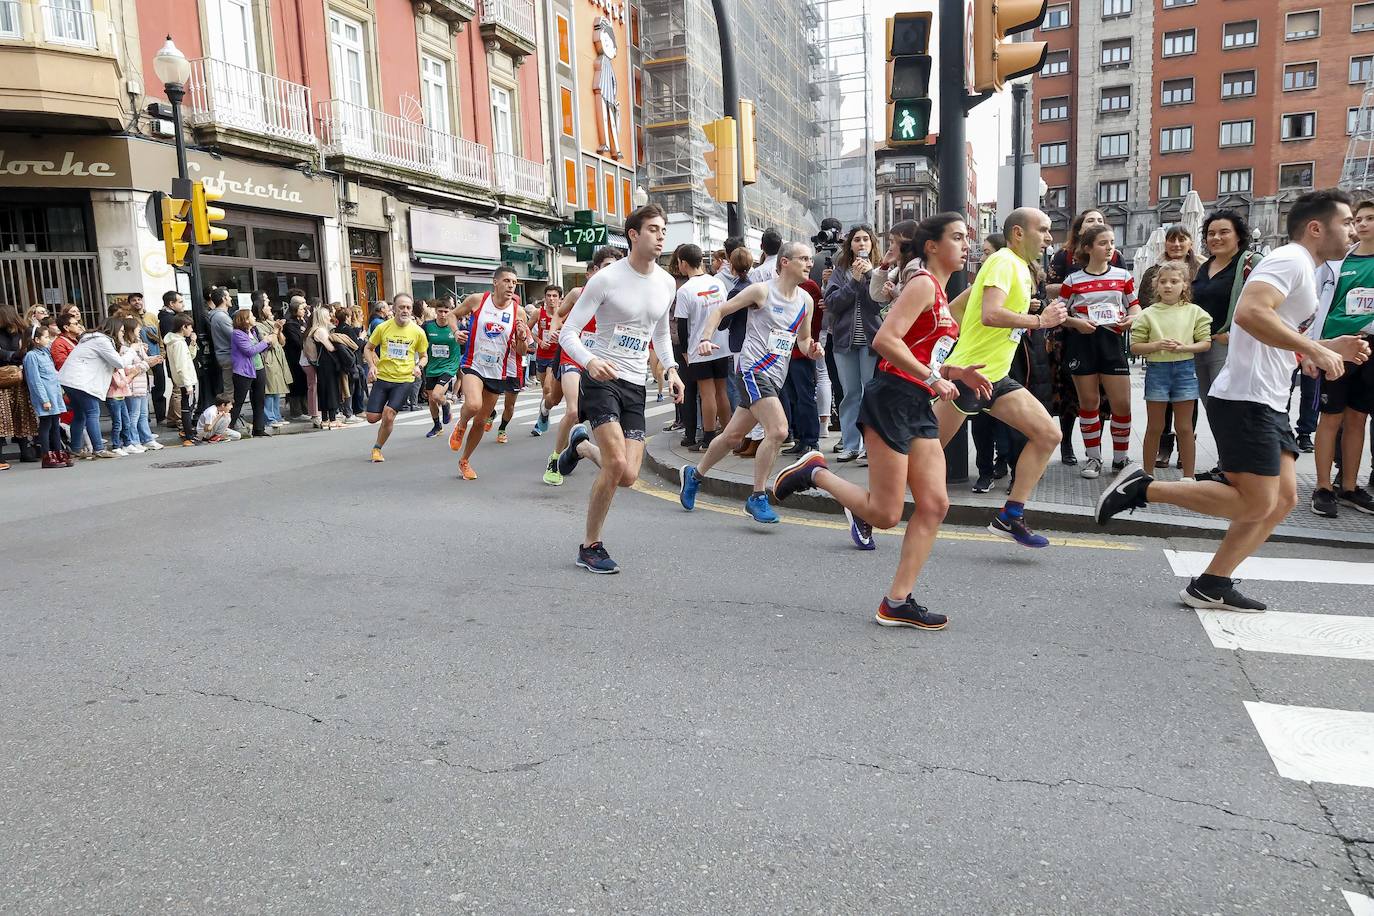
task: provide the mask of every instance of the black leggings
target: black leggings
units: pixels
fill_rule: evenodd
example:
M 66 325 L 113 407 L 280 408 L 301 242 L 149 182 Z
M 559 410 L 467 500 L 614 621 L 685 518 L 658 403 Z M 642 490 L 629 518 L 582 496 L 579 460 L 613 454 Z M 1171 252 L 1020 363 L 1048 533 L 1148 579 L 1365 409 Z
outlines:
M 246 396 L 250 396 L 253 413 L 252 435 L 257 436 L 265 435 L 265 373 L 258 373 L 255 377 L 249 378 L 235 374 L 233 378 L 234 386 L 234 407 L 231 417 L 231 428 L 236 427 L 239 421 Z
M 40 452 L 60 452 L 66 451 L 61 438 L 60 415 L 39 416 L 39 433 L 35 444 Z

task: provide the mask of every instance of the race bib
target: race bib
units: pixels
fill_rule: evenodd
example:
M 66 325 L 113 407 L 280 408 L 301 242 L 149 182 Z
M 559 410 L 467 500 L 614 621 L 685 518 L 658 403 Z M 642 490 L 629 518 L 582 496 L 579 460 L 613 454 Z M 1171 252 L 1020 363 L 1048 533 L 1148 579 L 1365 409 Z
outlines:
M 953 337 L 945 335 L 938 340 L 932 349 L 930 368 L 934 371 L 938 371 L 952 351 L 957 339 Z
M 432 356 L 436 359 L 445 359 L 449 357 L 450 350 L 448 344 L 433 344 L 431 347 Z
M 630 325 L 617 325 L 614 329 L 611 341 L 611 349 L 612 353 L 623 356 L 632 356 L 636 357 L 647 355 L 649 347 L 649 336 L 648 332 Z
M 1010 341 L 1015 344 L 1019 344 L 1024 334 L 1026 329 L 1022 328 L 1012 328 L 1008 336 Z
M 795 341 L 796 335 L 786 331 L 772 331 L 769 336 L 767 345 L 769 352 L 779 357 L 790 357 Z
M 478 352 L 476 359 L 480 373 L 485 377 L 494 379 L 500 377 L 502 358 L 500 354 L 489 352 Z
M 552 347 L 557 341 L 557 335 L 552 332 L 552 330 L 546 330 L 543 335 L 542 340 L 545 347 Z
M 394 360 L 405 360 L 409 357 L 410 345 L 408 341 L 392 340 L 386 340 L 386 352 L 387 358 Z
M 1374 316 L 1374 288 L 1362 287 L 1350 290 L 1347 295 L 1346 302 L 1346 314 L 1353 316 Z
M 1118 306 L 1112 303 L 1091 303 L 1088 308 L 1088 317 L 1090 322 L 1097 326 L 1104 326 L 1120 324 L 1121 316 Z

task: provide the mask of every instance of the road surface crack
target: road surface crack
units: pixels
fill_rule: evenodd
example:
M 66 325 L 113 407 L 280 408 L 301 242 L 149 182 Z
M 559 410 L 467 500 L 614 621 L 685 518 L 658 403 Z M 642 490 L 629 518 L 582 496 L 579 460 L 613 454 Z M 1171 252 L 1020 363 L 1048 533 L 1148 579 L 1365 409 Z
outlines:
M 308 718 L 313 724 L 323 724 L 325 720 L 305 711 L 272 703 L 267 701 L 243 697 L 230 693 L 205 691 L 193 688 L 183 688 L 181 693 L 189 693 L 208 698 L 228 699 L 234 702 L 263 707 Z M 176 696 L 178 692 L 172 691 L 156 691 L 141 687 L 129 687 L 121 685 L 108 684 L 102 686 L 124 693 L 137 693 L 147 696 L 164 698 Z

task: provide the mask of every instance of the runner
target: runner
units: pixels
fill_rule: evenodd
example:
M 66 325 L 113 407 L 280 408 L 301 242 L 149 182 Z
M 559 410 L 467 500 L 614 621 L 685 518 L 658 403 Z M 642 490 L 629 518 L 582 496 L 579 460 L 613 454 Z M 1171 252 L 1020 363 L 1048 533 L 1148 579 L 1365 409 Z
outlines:
M 777 254 L 775 278 L 754 283 L 736 297 L 714 308 L 706 319 L 697 340 L 688 342 L 701 356 L 712 356 L 722 349 L 713 339 L 724 317 L 748 307 L 744 343 L 738 359 L 738 380 L 742 401 L 720 435 L 713 440 L 697 466 L 684 465 L 681 470 L 680 501 L 685 510 L 692 511 L 701 480 L 715 464 L 739 444 L 756 424 L 762 424 L 765 435 L 754 457 L 754 488 L 744 507 L 756 522 L 772 525 L 780 520 L 769 503 L 764 487 L 789 426 L 780 398 L 793 345 L 813 359 L 824 358 L 824 349 L 811 336 L 812 300 L 798 285 L 809 277 L 813 259 L 812 249 L 803 243 L 784 243 Z
M 1232 321 L 1228 356 L 1210 391 L 1206 411 L 1215 438 L 1223 480 L 1165 482 L 1156 481 L 1135 463 L 1123 470 L 1100 497 L 1095 513 L 1100 525 L 1122 512 L 1159 502 L 1230 520 L 1230 527 L 1206 569 L 1179 594 L 1189 608 L 1261 613 L 1267 606 L 1239 593 L 1231 576 L 1239 564 L 1261 546 L 1297 503 L 1296 459 L 1299 450 L 1288 420 L 1287 405 L 1295 353 L 1303 354 L 1302 369 L 1308 376 L 1323 371 L 1328 381 L 1342 378 L 1348 362 L 1361 367 L 1369 358 L 1370 346 L 1353 334 L 1318 342 L 1303 336 L 1318 311 L 1314 269 L 1322 261 L 1339 258 L 1345 253 L 1353 220 L 1349 195 L 1336 189 L 1305 193 L 1294 201 L 1287 220 L 1290 243 L 1275 250 L 1254 267 L 1241 290 Z
M 578 549 L 577 565 L 594 573 L 608 574 L 620 572 L 601 542 L 601 531 L 617 487 L 631 487 L 637 479 L 644 452 L 646 376 L 650 340 L 660 354 L 672 354 L 667 315 L 677 288 L 671 275 L 657 265 L 666 232 L 666 216 L 661 208 L 651 203 L 632 212 L 624 224 L 631 247 L 629 258 L 601 269 L 589 280 L 560 331 L 560 346 L 572 360 L 585 367 L 580 414 L 588 420 L 596 443 L 590 441 L 586 426 L 580 424 L 571 433 L 568 446 L 559 456 L 559 472 L 566 477 L 584 457 L 601 467 L 591 491 L 584 540 Z M 669 386 L 675 400 L 680 400 L 684 390 L 674 363 L 664 363 Z M 599 324 L 589 347 L 580 337 L 593 317 Z
M 452 299 L 445 298 L 435 303 L 436 317 L 422 326 L 427 338 L 429 359 L 426 365 L 422 389 L 428 400 L 433 426 L 426 434 L 427 439 L 435 437 L 447 426 L 452 417 L 447 395 L 450 386 L 459 373 L 463 345 L 467 340 L 467 333 L 458 329 Z
M 1338 503 L 1343 503 L 1365 514 L 1374 514 L 1374 498 L 1357 483 L 1369 414 L 1374 411 L 1374 361 L 1360 366 L 1347 364 L 1340 378 L 1325 379 L 1320 382 L 1320 413 L 1315 444 L 1317 487 L 1312 496 L 1311 511 L 1318 516 L 1333 518 L 1338 515 Z M 1355 232 L 1359 243 L 1345 257 L 1337 269 L 1332 298 L 1318 337 L 1326 339 L 1347 335 L 1363 335 L 1368 342 L 1374 332 L 1374 199 L 1359 202 L 1355 209 Z M 1332 464 L 1340 441 L 1342 486 L 1338 495 L 1332 485 Z
M 513 270 L 503 266 L 494 271 L 492 292 L 469 295 L 449 319 L 455 322 L 471 315 L 468 343 L 463 357 L 461 386 L 463 401 L 459 417 L 449 438 L 450 449 L 462 452 L 459 464 L 460 476 L 466 480 L 476 480 L 477 476 L 470 463 L 470 458 L 490 425 L 489 416 L 493 411 L 498 397 L 508 392 L 518 392 L 523 385 L 523 358 L 530 342 L 529 330 L 525 322 L 524 311 L 515 293 L 517 279 Z
M 1020 339 L 1027 329 L 1056 327 L 1064 322 L 1068 313 L 1061 300 L 1051 304 L 1035 315 L 1028 314 L 1034 287 L 1028 261 L 1039 259 L 1052 241 L 1049 217 L 1036 208 L 1018 208 L 1008 215 L 1002 229 L 1007 245 L 985 260 L 971 287 L 949 304 L 962 323 L 961 334 L 947 361 L 960 366 L 976 365 L 992 387 L 990 392 L 979 392 L 957 380 L 959 396 L 951 401 L 941 399 L 934 407 L 940 426 L 941 447 L 947 445 L 968 417 L 984 411 L 1022 434 L 1027 440 L 1016 464 L 1010 498 L 988 526 L 988 531 L 1027 547 L 1044 548 L 1049 540 L 1031 531 L 1024 520 L 1024 507 L 1060 441 L 1059 427 L 1033 395 L 1008 375 Z
M 729 330 L 718 330 L 712 339 L 720 351 L 707 355 L 699 353 L 695 345 L 712 310 L 727 302 L 727 288 L 715 275 L 703 272 L 704 254 L 697 245 L 688 244 L 678 247 L 676 254 L 679 275 L 688 278 L 676 293 L 674 311 L 682 336 L 687 364 L 684 373 L 688 388 L 683 410 L 687 428 L 684 443 L 695 439 L 696 411 L 693 401 L 693 387 L 700 396 L 703 437 L 693 450 L 705 450 L 728 420 L 730 409 L 726 380 L 733 370 L 733 358 L 728 354 Z
M 546 485 L 561 486 L 564 478 L 559 468 L 559 456 L 568 446 L 572 430 L 578 422 L 582 366 L 570 357 L 566 349 L 561 346 L 553 400 L 544 402 L 541 413 L 546 417 L 561 400 L 566 408 L 557 432 L 554 450 L 549 457 L 543 479 Z M 620 249 L 604 246 L 594 252 L 587 271 L 588 280 L 605 266 L 624 256 Z M 583 287 L 578 287 L 568 293 L 558 310 L 560 329 L 582 293 Z M 596 318 L 592 317 L 579 335 L 584 346 L 590 349 L 595 346 Z
M 897 568 L 887 593 L 876 610 L 876 621 L 883 626 L 943 629 L 948 619 L 917 603 L 912 593 L 948 507 L 944 460 L 932 399 L 951 400 L 959 394 L 956 380 L 985 398 L 993 388 L 976 366 L 959 367 L 943 362 L 960 333 L 943 293 L 950 275 L 964 267 L 969 249 L 968 228 L 959 214 L 950 212 L 929 217 L 918 225 L 913 240 L 903 243 L 899 261 L 900 292 L 872 343 L 880 358 L 874 378 L 865 384 L 858 422 L 870 458 L 868 491 L 830 472 L 823 455 L 814 449 L 780 472 L 771 490 L 779 504 L 791 495 L 813 487 L 825 490 L 844 506 L 856 547 L 874 549 L 871 525 L 889 529 L 901 520 L 909 486 L 915 506 L 904 535 Z
M 537 343 L 535 368 L 540 382 L 542 394 L 539 413 L 531 432 L 533 436 L 540 436 L 547 431 L 549 423 L 549 413 L 558 401 L 553 399 L 560 354 L 558 343 L 558 333 L 561 322 L 558 311 L 562 303 L 563 291 L 560 286 L 552 285 L 547 287 L 533 327 Z
M 1083 230 L 1071 255 L 1078 268 L 1067 276 L 1059 290 L 1070 312 L 1064 326 L 1077 333 L 1064 333 L 1067 365 L 1079 399 L 1079 425 L 1087 456 L 1079 475 L 1092 480 L 1100 475 L 1102 426 L 1100 392 L 1105 389 L 1111 408 L 1111 431 L 1114 471 L 1127 465 L 1131 430 L 1131 386 L 1125 334 L 1140 310 L 1131 272 L 1112 263 L 1116 253 L 1114 233 L 1110 226 L 1096 225 Z
M 370 424 L 380 424 L 371 455 L 371 462 L 379 463 L 384 460 L 382 450 L 392 431 L 396 415 L 404 404 L 416 380 L 422 377 L 428 358 L 428 340 L 425 333 L 412 321 L 413 299 L 409 294 L 399 293 L 392 300 L 390 317 L 376 324 L 364 349 L 370 387 L 367 409 L 367 419 Z

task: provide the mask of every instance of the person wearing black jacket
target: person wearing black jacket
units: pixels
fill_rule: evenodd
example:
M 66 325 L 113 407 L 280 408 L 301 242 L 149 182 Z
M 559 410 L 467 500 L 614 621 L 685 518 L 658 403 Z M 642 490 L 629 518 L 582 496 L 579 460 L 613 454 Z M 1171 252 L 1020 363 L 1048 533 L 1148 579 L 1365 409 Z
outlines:
M 289 300 L 283 332 L 285 339 L 284 350 L 291 378 L 288 394 L 288 412 L 296 420 L 311 420 L 306 408 L 307 383 L 302 362 L 302 355 L 305 333 L 304 319 L 306 306 L 305 299 L 299 296 L 294 296 Z
M 162 295 L 162 305 L 157 315 L 158 330 L 161 340 L 174 330 L 175 319 L 185 310 L 185 303 L 181 294 L 175 290 L 169 290 Z M 166 407 L 165 417 L 160 422 L 168 429 L 180 430 L 182 426 L 181 400 L 173 387 L 172 397 Z

